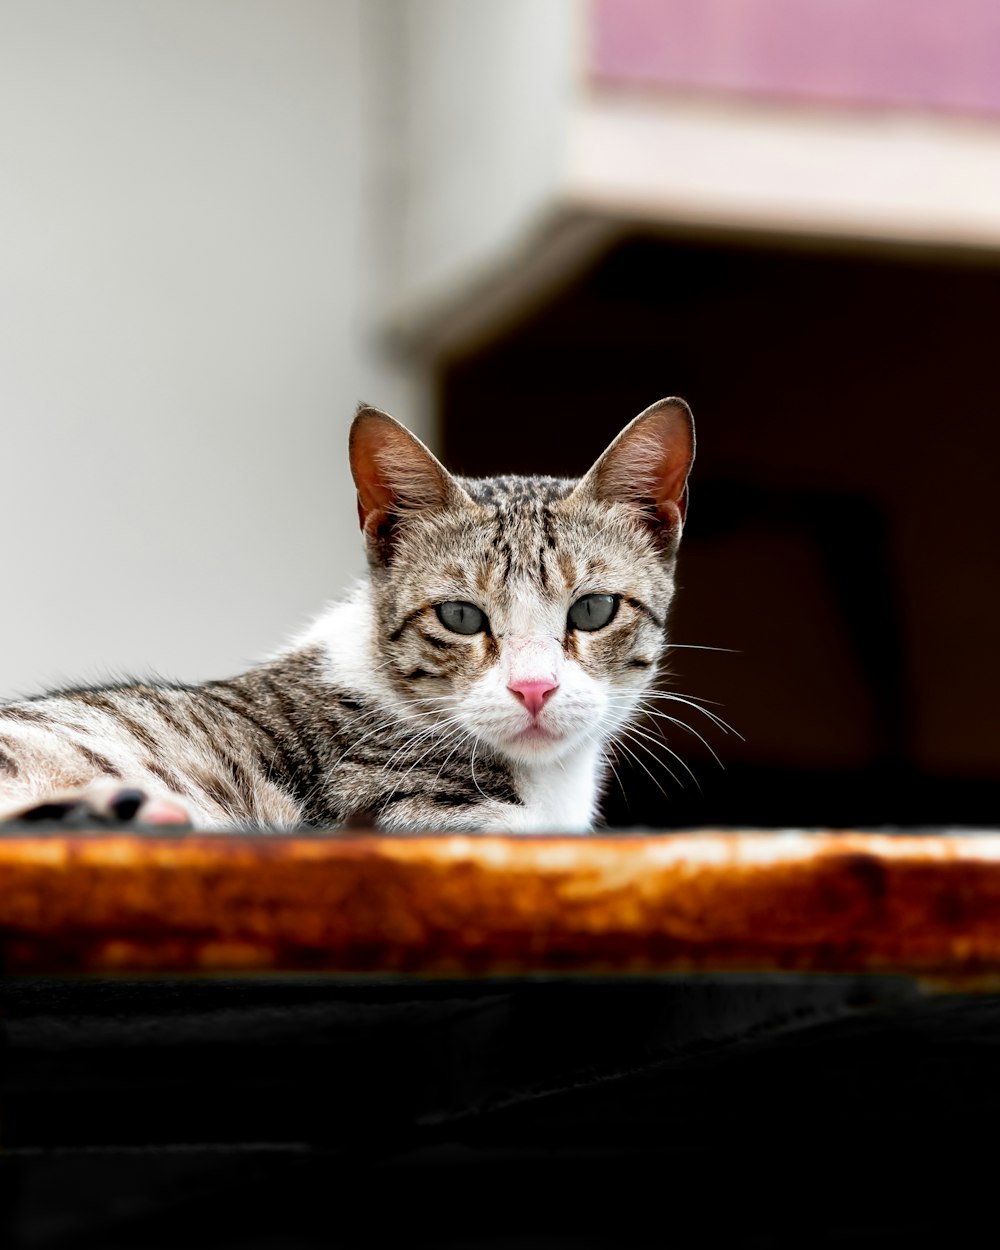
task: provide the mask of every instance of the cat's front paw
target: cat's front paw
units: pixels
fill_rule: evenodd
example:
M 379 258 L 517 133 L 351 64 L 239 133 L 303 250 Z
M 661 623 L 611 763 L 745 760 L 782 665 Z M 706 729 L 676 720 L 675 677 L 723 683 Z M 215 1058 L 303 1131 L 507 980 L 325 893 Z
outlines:
M 99 782 L 82 788 L 56 793 L 2 814 L 0 823 L 57 825 L 67 829 L 77 829 L 113 827 L 119 829 L 137 826 L 191 826 L 190 816 L 182 802 L 172 796 L 151 795 L 143 789 L 118 782 Z

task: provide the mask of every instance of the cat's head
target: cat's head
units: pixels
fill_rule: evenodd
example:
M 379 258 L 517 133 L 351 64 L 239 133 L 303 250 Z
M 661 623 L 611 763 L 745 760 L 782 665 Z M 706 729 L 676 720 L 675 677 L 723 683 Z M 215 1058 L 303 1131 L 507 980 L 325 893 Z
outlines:
M 351 429 L 350 455 L 373 584 L 380 652 L 386 673 L 418 724 L 463 730 L 509 759 L 528 764 L 556 759 L 585 742 L 605 740 L 630 717 L 653 677 L 665 640 L 665 623 L 674 591 L 674 564 L 685 513 L 687 476 L 694 456 L 694 426 L 685 401 L 670 397 L 650 406 L 626 427 L 581 480 L 534 477 L 459 478 L 449 474 L 424 445 L 388 414 L 364 406 Z

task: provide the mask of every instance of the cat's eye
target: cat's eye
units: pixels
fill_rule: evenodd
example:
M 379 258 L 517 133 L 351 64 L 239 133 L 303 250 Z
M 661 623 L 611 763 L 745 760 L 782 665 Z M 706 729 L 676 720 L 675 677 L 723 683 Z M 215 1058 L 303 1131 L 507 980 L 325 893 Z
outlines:
M 470 635 L 480 632 L 486 627 L 486 616 L 480 609 L 469 603 L 460 601 L 449 601 L 436 605 L 436 612 L 442 624 L 448 629 L 459 634 Z
M 605 594 L 590 594 L 582 597 L 569 608 L 568 621 L 570 627 L 578 630 L 593 631 L 606 626 L 612 619 L 617 611 L 618 601 L 616 596 Z

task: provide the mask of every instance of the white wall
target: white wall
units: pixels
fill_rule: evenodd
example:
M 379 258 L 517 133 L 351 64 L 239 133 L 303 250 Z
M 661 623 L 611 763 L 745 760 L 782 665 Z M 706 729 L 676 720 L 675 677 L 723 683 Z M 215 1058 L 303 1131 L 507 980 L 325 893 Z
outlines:
M 489 299 L 489 286 L 518 264 L 557 211 L 570 160 L 571 124 L 582 88 L 586 0 L 407 0 L 402 35 L 408 107 L 403 125 L 406 209 L 401 226 L 398 285 L 386 308 L 407 331 L 420 333 L 419 319 L 464 291 Z
M 582 0 L 27 0 L 0 0 L 0 674 L 0 699 L 64 681 L 98 681 L 125 671 L 195 679 L 237 671 L 273 648 L 364 568 L 345 451 L 347 427 L 359 397 L 386 407 L 433 443 L 423 365 L 387 354 L 452 297 L 480 303 L 532 253 L 531 240 L 553 213 L 569 157 L 569 130 L 581 68 Z
M 419 418 L 412 382 L 375 355 L 367 298 L 381 244 L 366 200 L 385 180 L 385 168 L 365 161 L 381 118 L 370 61 L 379 38 L 370 0 L 0 0 L 0 698 L 66 679 L 97 680 L 123 670 L 195 679 L 232 672 L 271 648 L 363 567 L 345 453 L 347 425 L 359 397 Z

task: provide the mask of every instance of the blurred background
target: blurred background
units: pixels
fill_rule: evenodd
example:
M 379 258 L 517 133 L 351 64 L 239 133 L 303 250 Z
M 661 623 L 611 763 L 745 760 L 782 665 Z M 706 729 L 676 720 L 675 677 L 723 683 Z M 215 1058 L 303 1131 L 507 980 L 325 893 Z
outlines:
M 3 541 L 0 604 L 0 697 L 133 671 L 190 679 L 231 674 L 271 650 L 363 569 L 346 458 L 346 429 L 359 398 L 398 414 L 459 472 L 583 471 L 629 418 L 665 393 L 686 396 L 699 422 L 699 449 L 673 629 L 673 689 L 706 700 L 741 736 L 679 707 L 726 765 L 680 728 L 666 737 L 697 782 L 657 745 L 621 757 L 606 812 L 612 825 L 996 823 L 1000 698 L 995 481 L 1000 448 L 994 380 L 1000 285 L 1000 7 L 980 0 L 424 0 L 0 0 L 0 397 Z

